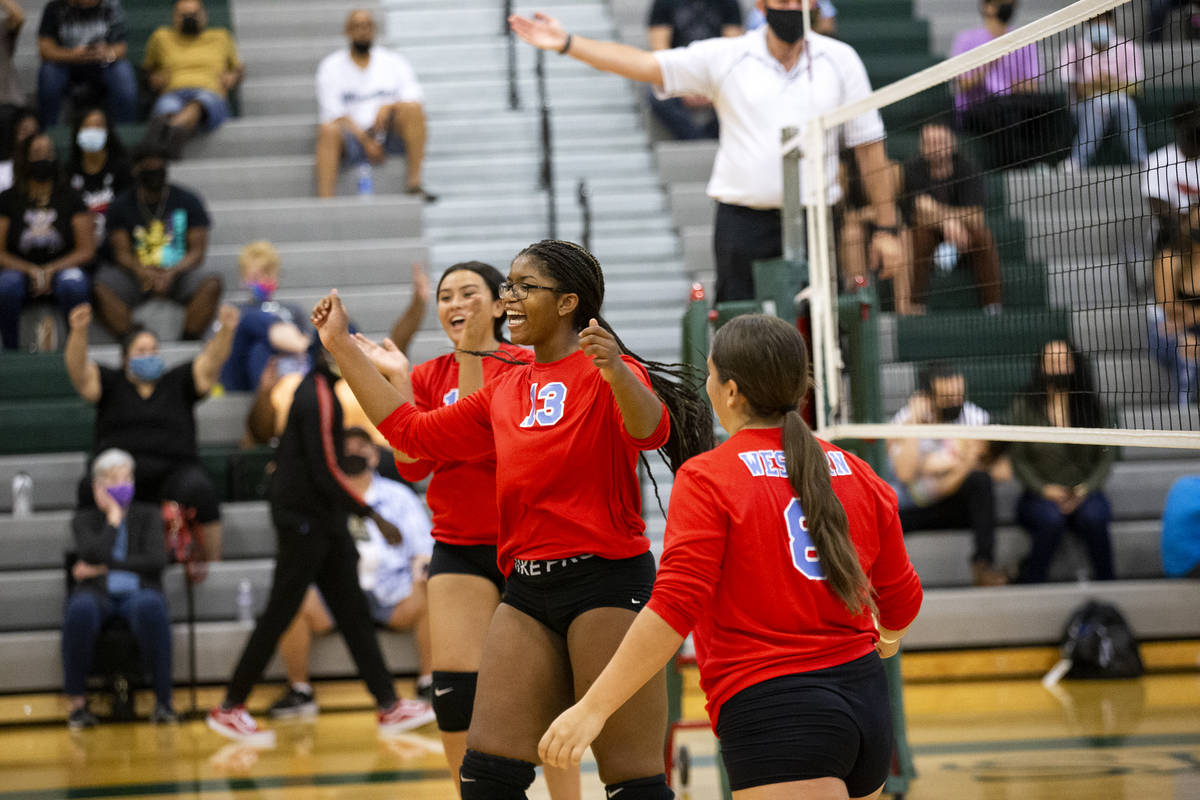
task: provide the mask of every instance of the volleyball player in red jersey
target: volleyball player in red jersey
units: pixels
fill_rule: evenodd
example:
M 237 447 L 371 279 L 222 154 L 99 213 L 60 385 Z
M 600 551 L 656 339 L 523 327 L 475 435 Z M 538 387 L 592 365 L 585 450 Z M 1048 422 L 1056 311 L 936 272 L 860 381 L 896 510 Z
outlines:
M 567 242 L 543 241 L 526 248 L 514 259 L 502 293 L 512 342 L 533 347 L 536 362 L 509 370 L 451 406 L 422 414 L 410 402 L 411 390 L 384 380 L 348 337 L 346 313 L 335 293 L 318 303 L 312 320 L 368 415 L 397 449 L 415 456 L 463 459 L 495 447 L 500 523 L 497 559 L 508 580 L 485 642 L 474 709 L 460 776 L 463 800 L 523 798 L 534 776 L 538 739 L 551 720 L 586 689 L 603 668 L 650 595 L 655 568 L 641 517 L 636 465 L 639 450 L 662 448 L 673 467 L 711 444 L 711 413 L 689 386 L 663 374 L 666 368 L 633 357 L 599 315 L 605 286 L 600 266 L 587 250 Z M 673 798 L 663 773 L 666 718 L 665 682 L 660 670 L 624 707 L 614 712 L 592 747 L 608 794 L 626 800 Z
M 505 580 L 497 565 L 496 461 L 494 451 L 475 461 L 426 460 L 396 452 L 396 466 L 402 478 L 413 483 L 431 475 L 425 496 L 432 513 L 435 544 L 429 570 L 428 595 L 433 668 L 432 701 L 451 773 L 457 787 L 476 690 L 477 676 L 487 629 L 502 594 Z M 504 308 L 500 299 L 501 273 L 489 264 L 475 261 L 453 264 L 442 273 L 436 292 L 438 320 L 456 350 L 413 367 L 411 378 L 414 405 L 423 412 L 446 406 L 469 395 L 507 370 L 533 360 L 533 352 L 504 341 Z M 578 768 L 562 770 L 551 767 L 544 770 L 553 800 L 573 800 L 581 795 Z M 407 363 L 394 357 L 399 350 L 388 342 L 378 346 L 359 335 L 356 342 L 388 379 Z M 480 351 L 504 353 L 507 361 L 473 354 Z
M 668 516 L 664 551 L 652 599 L 631 628 L 611 661 L 584 696 L 549 727 L 538 748 L 545 763 L 576 764 L 607 718 L 670 660 L 689 631 L 693 631 L 701 684 L 735 798 L 741 800 L 877 798 L 883 789 L 893 748 L 886 678 L 879 656 L 890 657 L 920 608 L 922 588 L 905 551 L 894 492 L 859 459 L 815 438 L 797 411 L 808 385 L 805 343 L 794 327 L 774 317 L 746 316 L 729 321 L 713 338 L 707 392 L 729 440 L 715 449 L 690 460 L 676 474 Z

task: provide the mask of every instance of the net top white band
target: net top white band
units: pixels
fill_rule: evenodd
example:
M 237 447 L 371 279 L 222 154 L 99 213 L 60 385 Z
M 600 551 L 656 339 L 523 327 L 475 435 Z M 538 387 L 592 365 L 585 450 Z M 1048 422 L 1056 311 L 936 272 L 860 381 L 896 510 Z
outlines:
M 853 438 L 866 439 L 969 439 L 989 441 L 1042 442 L 1057 443 L 1191 449 L 1200 448 L 1200 431 L 1134 430 L 1014 426 L 1010 425 L 969 426 L 954 424 L 923 424 L 919 425 L 853 423 L 834 425 L 814 431 L 817 436 L 829 440 Z

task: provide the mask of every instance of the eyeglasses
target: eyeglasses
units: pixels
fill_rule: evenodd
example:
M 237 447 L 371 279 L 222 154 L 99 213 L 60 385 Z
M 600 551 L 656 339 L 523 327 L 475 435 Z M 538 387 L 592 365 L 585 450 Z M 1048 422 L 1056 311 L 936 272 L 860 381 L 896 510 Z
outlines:
M 501 294 L 510 294 L 514 300 L 525 300 L 531 290 L 545 290 L 563 294 L 566 291 L 557 287 L 538 285 L 525 282 L 518 282 L 506 281 L 500 284 L 499 289 Z

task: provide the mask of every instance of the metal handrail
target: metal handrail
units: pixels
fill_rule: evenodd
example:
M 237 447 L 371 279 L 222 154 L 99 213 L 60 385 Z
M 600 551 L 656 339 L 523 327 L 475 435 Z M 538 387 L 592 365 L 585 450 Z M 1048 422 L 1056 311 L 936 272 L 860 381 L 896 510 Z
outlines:
M 513 0 L 505 0 L 503 7 L 503 13 L 501 33 L 507 40 L 507 63 L 508 97 L 510 110 L 517 110 L 520 106 L 520 98 L 517 77 L 517 59 L 516 38 L 510 28 L 508 20 L 512 16 L 514 9 Z
M 592 212 L 590 192 L 586 180 L 581 178 L 577 186 L 577 203 L 580 209 L 582 221 L 581 243 L 586 250 L 591 251 L 592 225 Z
M 541 146 L 542 154 L 540 176 L 541 187 L 546 190 L 547 206 L 547 220 L 548 238 L 557 239 L 557 204 L 553 157 L 553 144 L 550 108 L 546 83 L 545 52 L 539 48 L 536 52 L 535 72 L 536 71 L 541 127 Z

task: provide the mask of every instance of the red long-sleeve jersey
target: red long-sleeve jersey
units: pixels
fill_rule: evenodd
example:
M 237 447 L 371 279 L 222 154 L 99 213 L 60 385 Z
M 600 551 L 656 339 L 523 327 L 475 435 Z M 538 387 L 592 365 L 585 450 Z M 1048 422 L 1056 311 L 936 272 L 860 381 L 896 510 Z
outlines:
M 421 460 L 409 463 L 396 462 L 399 475 L 411 482 L 422 480 L 432 472 L 426 492 L 426 501 L 432 513 L 434 540 L 452 545 L 496 545 L 499 517 L 496 505 L 496 460 L 494 448 L 490 447 L 472 460 Z M 451 352 L 414 367 L 411 377 L 415 406 L 422 411 L 429 411 L 453 404 L 458 398 L 459 365 Z M 518 366 L 492 358 L 482 359 L 485 386 L 500 375 Z M 507 343 L 501 343 L 499 349 L 506 357 L 528 363 L 533 361 L 532 351 Z
M 636 474 L 637 450 L 657 449 L 667 442 L 670 421 L 665 406 L 657 429 L 646 439 L 636 439 L 628 433 L 611 388 L 581 349 L 555 362 L 531 364 L 506 371 L 477 392 L 449 406 L 423 413 L 411 404 L 402 404 L 378 428 L 395 448 L 414 456 L 442 461 L 470 459 L 494 447 L 496 455 L 496 495 L 499 511 L 498 564 L 505 575 L 511 572 L 513 559 L 549 560 L 587 553 L 609 559 L 629 558 L 648 551 Z M 631 358 L 622 357 L 640 381 L 649 386 L 647 370 Z
M 649 607 L 682 635 L 693 632 L 701 683 L 714 729 L 723 703 L 740 690 L 772 678 L 840 665 L 870 653 L 878 636 L 870 613 L 852 615 L 827 586 L 800 505 L 787 479 L 780 428 L 741 430 L 718 448 L 690 459 L 676 475 L 669 507 L 664 551 Z M 882 627 L 904 629 L 915 617 L 922 599 L 922 587 L 905 551 L 895 492 L 861 460 L 825 442 L 820 442 L 830 466 L 832 485 L 848 516 L 850 535 L 875 593 Z

